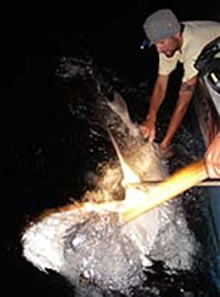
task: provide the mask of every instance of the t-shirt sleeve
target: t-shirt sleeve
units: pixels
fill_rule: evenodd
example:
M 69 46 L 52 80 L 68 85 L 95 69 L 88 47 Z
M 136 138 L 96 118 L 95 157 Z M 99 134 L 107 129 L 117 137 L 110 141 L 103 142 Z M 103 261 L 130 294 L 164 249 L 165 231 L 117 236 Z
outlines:
M 197 52 L 195 51 L 196 52 L 192 52 L 190 55 L 185 58 L 185 62 L 183 64 L 184 71 L 182 81 L 185 82 L 190 79 L 197 75 L 198 74 L 198 70 L 194 67 L 194 65 L 199 54 L 198 50 Z

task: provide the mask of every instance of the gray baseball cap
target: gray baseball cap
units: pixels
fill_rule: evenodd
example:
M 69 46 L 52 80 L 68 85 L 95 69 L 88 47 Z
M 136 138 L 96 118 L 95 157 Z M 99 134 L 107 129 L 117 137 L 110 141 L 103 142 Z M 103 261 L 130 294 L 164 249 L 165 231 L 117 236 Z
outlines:
M 174 14 L 170 9 L 160 9 L 155 12 L 148 17 L 145 21 L 143 25 L 144 30 L 147 37 L 150 41 L 151 45 L 159 41 L 172 36 L 181 31 L 181 25 L 177 18 Z

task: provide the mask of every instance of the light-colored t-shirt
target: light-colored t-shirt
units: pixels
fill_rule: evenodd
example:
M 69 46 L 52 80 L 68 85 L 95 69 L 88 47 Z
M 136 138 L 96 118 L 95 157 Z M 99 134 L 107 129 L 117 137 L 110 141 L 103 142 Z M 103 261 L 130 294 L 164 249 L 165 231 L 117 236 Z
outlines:
M 183 69 L 184 71 L 182 81 L 184 82 L 190 79 L 198 74 L 198 70 L 194 67 L 194 63 L 204 47 L 206 45 L 210 42 L 216 38 L 220 36 L 220 22 L 208 21 L 186 21 L 188 22 L 183 22 L 184 26 L 183 37 L 183 44 L 181 50 L 177 51 L 173 57 L 169 58 L 164 55 L 165 54 L 159 53 L 159 74 L 164 75 L 169 75 L 176 67 L 178 62 L 183 63 Z

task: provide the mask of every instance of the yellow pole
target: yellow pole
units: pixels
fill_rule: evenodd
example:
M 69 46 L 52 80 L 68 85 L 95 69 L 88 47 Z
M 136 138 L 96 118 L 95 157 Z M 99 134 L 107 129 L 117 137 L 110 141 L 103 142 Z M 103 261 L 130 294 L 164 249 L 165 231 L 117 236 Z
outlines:
M 121 215 L 124 222 L 126 223 L 142 215 L 148 211 L 173 198 L 194 186 L 206 179 L 208 176 L 206 171 L 205 164 L 204 160 L 199 160 L 185 167 L 178 170 L 158 185 L 152 188 L 146 195 L 146 199 L 140 203 L 127 209 L 123 211 Z

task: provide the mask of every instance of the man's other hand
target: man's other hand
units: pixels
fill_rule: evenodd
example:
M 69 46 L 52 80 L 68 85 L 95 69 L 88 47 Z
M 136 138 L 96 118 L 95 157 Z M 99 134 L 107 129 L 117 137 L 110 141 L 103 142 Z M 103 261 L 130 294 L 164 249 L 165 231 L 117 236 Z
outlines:
M 212 142 L 209 146 L 205 154 L 205 159 L 207 171 L 210 178 L 220 178 L 220 131 L 216 136 Z

